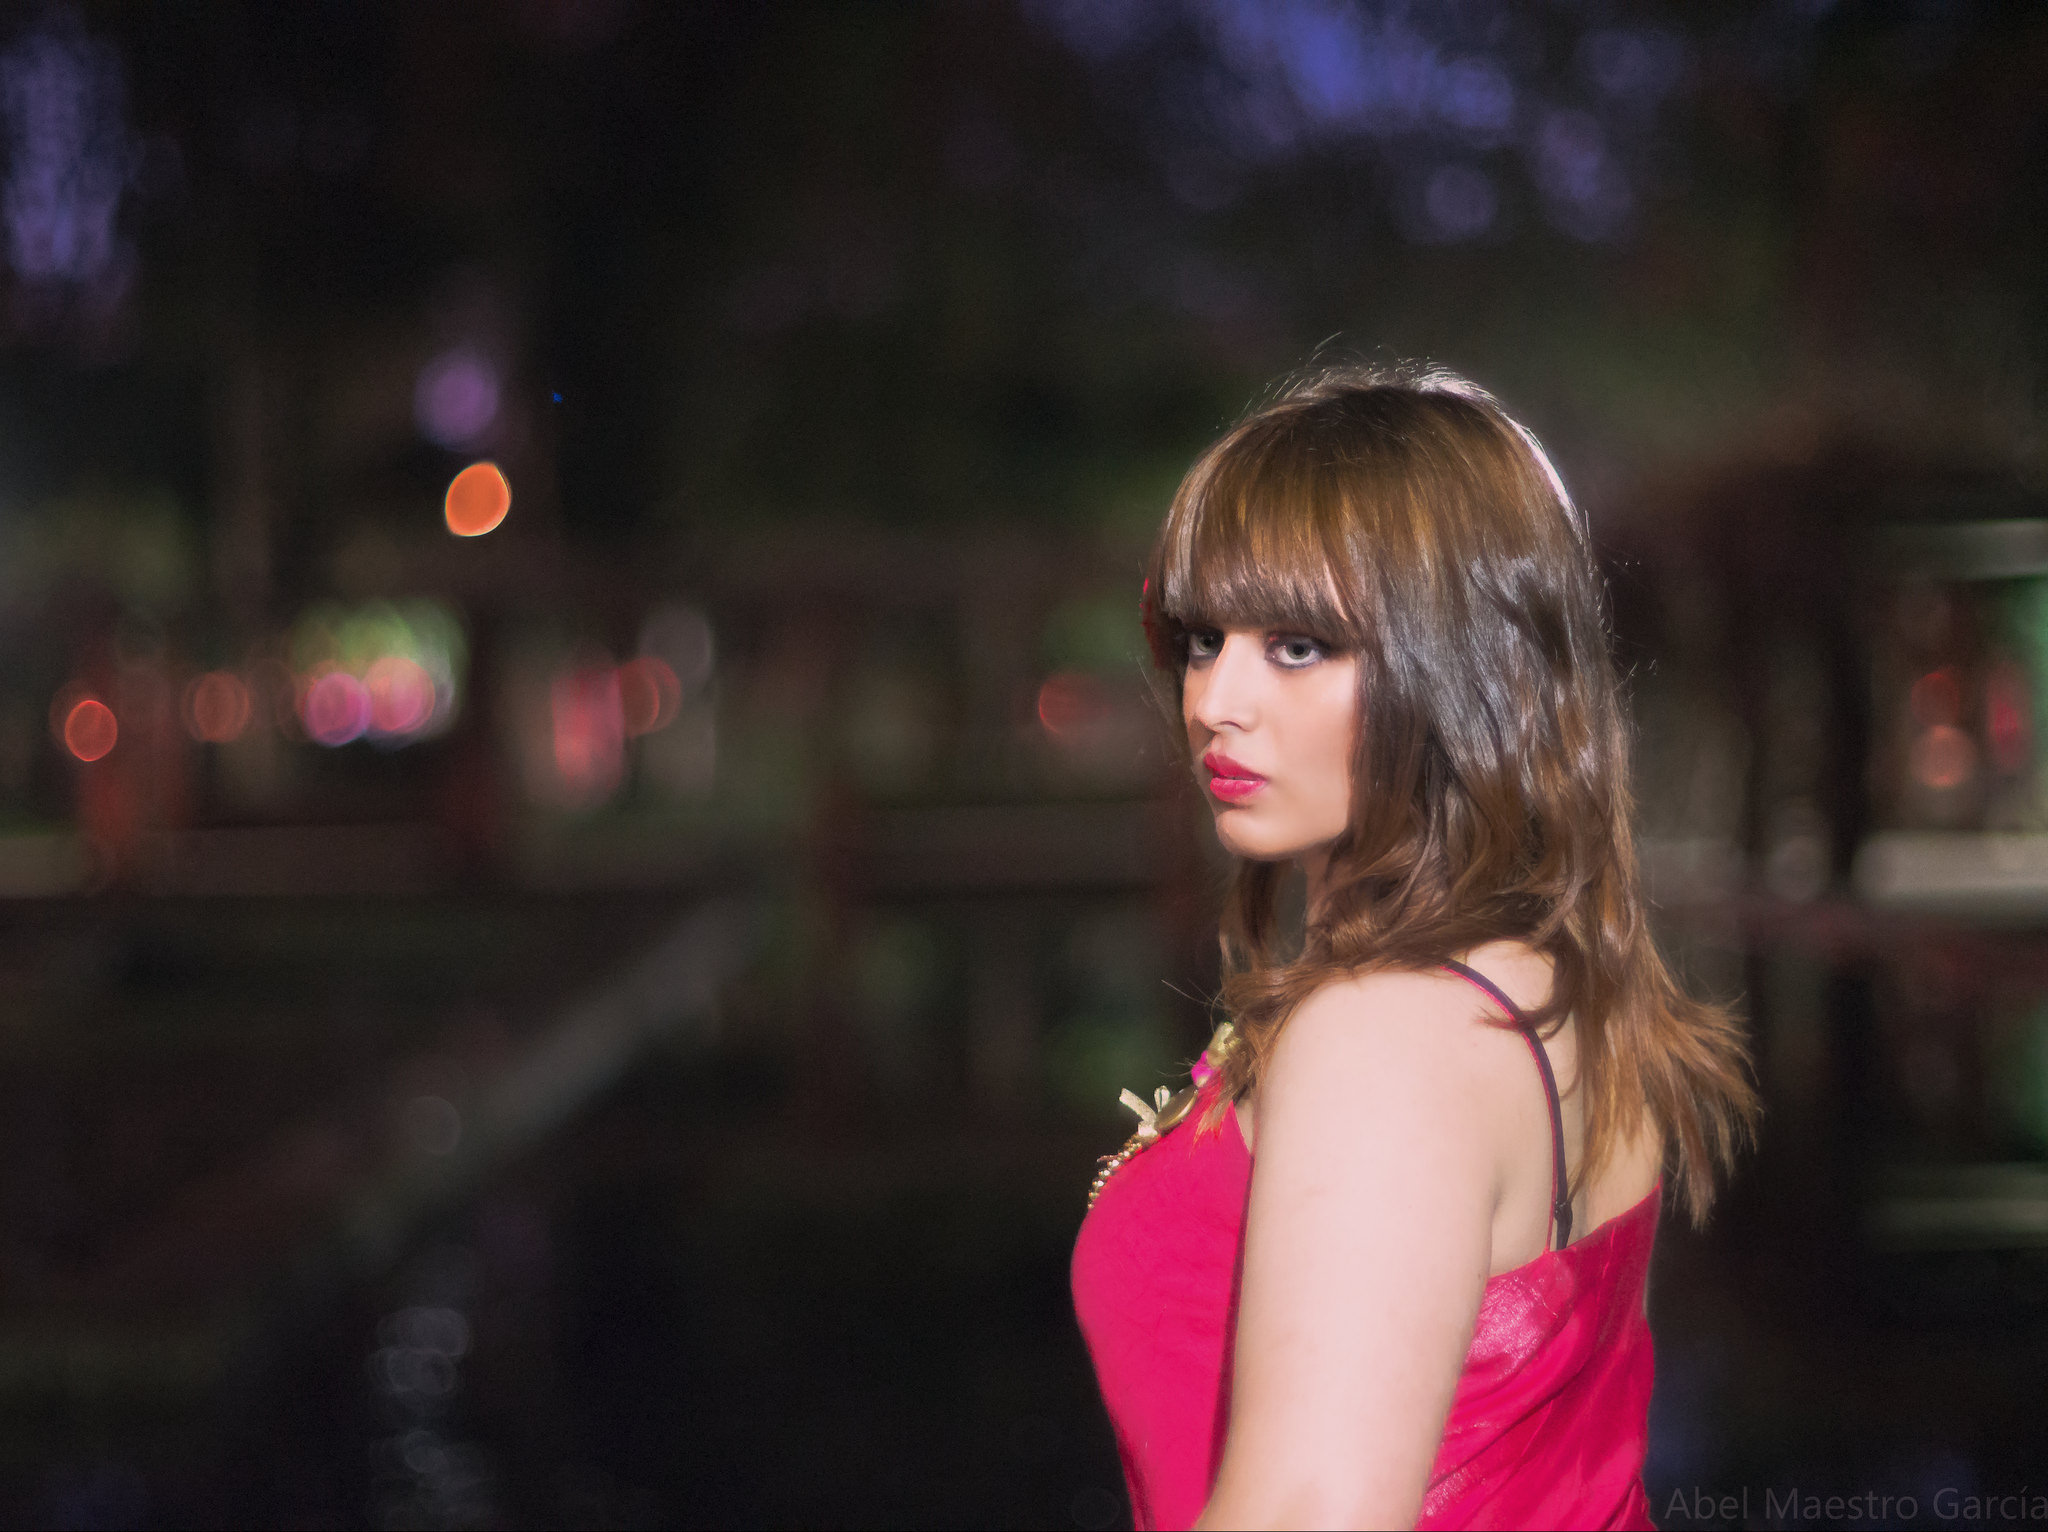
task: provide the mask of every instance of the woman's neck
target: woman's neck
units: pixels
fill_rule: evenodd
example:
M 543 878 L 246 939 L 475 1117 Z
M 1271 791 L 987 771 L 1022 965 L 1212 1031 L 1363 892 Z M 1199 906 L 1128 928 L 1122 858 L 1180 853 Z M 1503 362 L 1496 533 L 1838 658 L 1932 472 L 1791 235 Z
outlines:
M 1325 846 L 1311 850 L 1300 857 L 1298 864 L 1305 876 L 1305 909 L 1309 920 L 1313 922 L 1327 893 L 1330 864 L 1330 850 Z

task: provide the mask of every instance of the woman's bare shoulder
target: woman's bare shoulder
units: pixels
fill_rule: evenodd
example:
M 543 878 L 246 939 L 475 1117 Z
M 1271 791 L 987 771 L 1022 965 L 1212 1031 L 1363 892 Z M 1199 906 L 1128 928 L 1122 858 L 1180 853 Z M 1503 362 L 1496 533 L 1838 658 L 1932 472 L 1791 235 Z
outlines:
M 1495 1092 L 1517 1084 L 1527 1067 L 1525 1046 L 1490 1013 L 1486 1001 L 1459 977 L 1441 972 L 1384 971 L 1337 979 L 1317 989 L 1290 1015 L 1259 1082 L 1259 1113 L 1268 1119 L 1299 1102 L 1313 1110 L 1325 1108 L 1338 1096 L 1358 1104 L 1395 1095 L 1448 1112 L 1455 1121 L 1490 1110 Z
M 1290 1050 L 1302 1057 L 1331 1062 L 1350 1052 L 1373 1055 L 1414 1050 L 1457 1053 L 1501 1030 L 1488 1002 L 1458 975 L 1440 971 L 1380 971 L 1334 979 L 1315 990 L 1289 1017 L 1275 1052 Z

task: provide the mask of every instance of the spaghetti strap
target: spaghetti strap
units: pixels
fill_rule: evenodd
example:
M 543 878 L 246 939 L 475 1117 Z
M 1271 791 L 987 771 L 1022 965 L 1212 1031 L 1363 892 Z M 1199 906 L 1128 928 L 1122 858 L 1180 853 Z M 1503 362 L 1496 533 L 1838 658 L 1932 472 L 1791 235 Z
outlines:
M 1478 988 L 1507 1013 L 1528 1045 L 1540 1072 L 1548 1107 L 1552 1139 L 1553 1193 L 1551 1209 L 1556 1232 L 1555 1248 L 1562 1249 L 1571 1242 L 1572 1210 L 1567 1186 L 1565 1151 L 1561 1104 L 1551 1064 L 1541 1042 L 1519 1008 L 1498 986 L 1477 971 L 1455 960 L 1447 960 L 1442 966 Z

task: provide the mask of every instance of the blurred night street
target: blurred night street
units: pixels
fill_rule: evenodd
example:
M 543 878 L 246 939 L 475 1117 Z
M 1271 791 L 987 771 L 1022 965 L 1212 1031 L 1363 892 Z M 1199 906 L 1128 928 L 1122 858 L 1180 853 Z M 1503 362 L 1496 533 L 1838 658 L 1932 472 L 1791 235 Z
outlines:
M 32 1527 L 1123 1526 L 1132 1514 L 1067 1287 L 1094 1166 L 1130 1128 L 1117 1094 L 1179 1081 L 1209 1035 L 1224 865 L 1149 678 L 1137 602 L 1149 540 L 1193 455 L 1280 379 L 1319 362 L 1425 358 L 1479 380 L 1540 435 L 1591 520 L 1636 723 L 1640 840 L 1663 942 L 1691 981 L 1749 1018 L 1767 1110 L 1761 1143 L 1704 1232 L 1667 1210 L 1649 1291 L 1659 1370 L 1646 1489 L 1663 1526 L 2007 1525 L 1975 1504 L 2048 1480 L 2048 349 L 2048 11 L 2024 4 L 1747 0 L 1029 0 L 787 5 L 655 0 L 25 0 L 0 16 L 0 1525 Z M 1842 1518 L 1808 1506 L 1864 1494 L 1913 1496 L 1917 1514 Z

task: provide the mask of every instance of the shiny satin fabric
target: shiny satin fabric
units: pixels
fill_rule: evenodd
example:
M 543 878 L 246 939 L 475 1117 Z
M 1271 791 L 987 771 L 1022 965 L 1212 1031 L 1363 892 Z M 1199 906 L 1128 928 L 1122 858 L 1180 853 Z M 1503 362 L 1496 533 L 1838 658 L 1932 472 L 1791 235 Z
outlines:
M 1653 1365 L 1643 1296 L 1661 1196 L 1657 1191 L 1576 1243 L 1488 1280 L 1419 1521 L 1419 1527 L 1652 1528 L 1641 1483 Z M 1230 1112 L 1215 1130 L 1196 1132 L 1199 1110 L 1112 1176 L 1082 1225 L 1071 1266 L 1075 1305 L 1117 1441 L 1138 1529 L 1188 1528 L 1205 1505 L 1224 1446 L 1245 1211 L 1253 1163 Z

